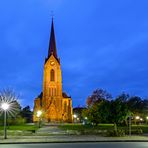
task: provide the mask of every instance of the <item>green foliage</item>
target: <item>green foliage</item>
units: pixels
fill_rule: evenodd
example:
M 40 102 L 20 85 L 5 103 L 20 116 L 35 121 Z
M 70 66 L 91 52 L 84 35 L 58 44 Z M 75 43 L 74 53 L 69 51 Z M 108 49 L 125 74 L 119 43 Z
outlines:
M 33 114 L 32 111 L 31 111 L 29 106 L 27 106 L 23 108 L 20 112 L 20 116 L 25 119 L 27 123 L 31 123 L 32 122 L 32 118 Z
M 146 100 L 142 100 L 140 97 L 136 96 L 132 96 L 132 98 L 131 96 L 127 102 L 128 107 L 130 110 L 134 115 L 143 114 L 148 114 L 148 100 L 144 99 Z
M 86 102 L 87 104 L 87 106 L 93 106 L 95 104 L 100 102 L 104 100 L 110 100 L 112 98 L 111 94 L 110 94 L 106 91 L 102 89 L 95 89 L 97 90 L 93 91 L 92 95 L 88 97 Z
M 83 115 L 87 116 L 89 121 L 92 123 L 94 123 L 96 125 L 99 123 L 113 123 L 120 124 L 125 123 L 126 119 L 129 114 L 130 113 L 126 104 L 126 103 L 121 102 L 121 100 L 117 99 L 115 100 L 110 101 L 106 100 L 102 101 L 99 103 L 97 103 L 90 107 L 86 110 L 84 111 Z
M 124 93 L 121 94 L 116 98 L 112 100 L 111 101 L 111 96 L 109 93 L 102 89 L 96 89 L 92 94 L 92 95 L 87 98 L 87 109 L 86 109 L 82 112 L 82 116 L 88 118 L 88 122 L 96 125 L 100 123 L 114 123 L 118 125 L 118 126 L 122 124 L 123 125 L 127 124 L 129 115 L 130 116 L 133 116 L 132 121 L 132 123 L 139 123 L 140 121 L 133 121 L 133 119 L 135 120 L 135 116 L 139 115 L 142 119 L 143 117 L 143 122 L 146 122 L 146 118 L 145 115 L 148 114 L 148 100 L 144 100 L 137 96 L 129 96 L 128 94 Z
M 108 123 L 108 121 L 110 116 L 110 112 L 111 106 L 109 101 L 107 100 L 102 101 L 99 105 L 98 110 L 98 114 L 100 114 L 100 117 L 101 123 Z
M 110 120 L 112 123 L 116 123 L 118 126 L 118 124 L 122 124 L 125 123 L 125 122 L 127 118 L 130 113 L 130 111 L 129 111 L 126 103 L 124 102 L 122 102 L 122 100 L 117 98 L 116 100 L 112 100 L 111 103 L 110 116 Z
M 106 136 L 111 137 L 120 137 L 125 136 L 125 130 L 121 129 L 117 129 L 119 130 L 108 130 L 106 134 Z
M 25 118 L 20 117 L 22 116 L 18 116 L 16 117 L 9 117 L 7 120 L 7 124 L 10 125 L 22 125 L 26 123 L 26 122 Z
M 83 116 L 83 110 L 87 109 L 83 107 L 78 107 L 80 106 L 73 108 L 73 114 L 77 115 L 77 118 L 79 118 L 79 121 L 76 121 L 82 123 L 84 119 Z M 84 117 L 85 117 L 85 116 L 84 115 Z
M 88 121 L 95 124 L 96 125 L 100 123 L 108 123 L 108 121 L 110 114 L 110 102 L 107 100 L 103 100 L 99 103 L 96 103 L 92 106 L 88 108 L 88 109 L 83 112 L 83 116 L 84 114 L 88 119 Z
M 7 133 L 9 137 L 10 135 L 13 136 L 24 136 L 33 135 L 38 128 L 38 126 L 33 125 L 29 125 L 23 124 L 25 125 L 8 125 L 7 128 Z M 1 126 L 0 127 L 0 134 L 3 133 L 3 128 L 5 127 Z
M 94 124 L 96 125 L 100 123 L 108 123 L 108 119 L 110 114 L 109 111 L 110 113 L 110 101 L 108 101 L 112 98 L 110 94 L 106 91 L 102 89 L 99 89 L 95 90 L 92 94 L 92 95 L 87 98 L 87 106 L 88 106 L 86 110 L 84 110 L 82 115 L 86 117 L 87 117 L 89 122 Z
M 68 132 L 73 131 L 70 133 L 75 134 L 88 134 L 97 135 L 99 134 L 105 136 L 122 136 L 129 135 L 129 130 L 127 126 L 120 126 L 122 125 L 116 126 L 116 124 L 98 124 L 97 126 L 89 125 L 73 124 L 66 124 L 64 125 L 60 125 L 59 128 L 63 129 L 61 130 L 70 131 Z M 148 133 L 148 125 L 132 125 L 131 130 L 131 134 L 134 135 L 140 135 L 144 133 Z

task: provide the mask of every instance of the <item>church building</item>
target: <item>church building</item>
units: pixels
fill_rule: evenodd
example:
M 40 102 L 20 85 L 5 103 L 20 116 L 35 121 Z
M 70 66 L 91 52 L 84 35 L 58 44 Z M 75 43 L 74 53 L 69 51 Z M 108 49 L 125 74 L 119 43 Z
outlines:
M 37 118 L 37 112 L 40 111 L 42 112 L 41 119 L 46 122 L 72 122 L 72 113 L 73 115 L 72 106 L 72 101 L 71 97 L 66 94 L 66 93 L 62 91 L 62 74 L 60 60 L 57 54 L 56 42 L 55 38 L 54 27 L 53 19 L 52 18 L 51 28 L 50 39 L 49 43 L 48 54 L 47 58 L 45 58 L 44 68 L 43 75 L 43 80 L 42 91 L 40 95 L 36 98 L 35 98 L 34 102 L 33 121 L 36 122 L 40 120 L 38 116 Z

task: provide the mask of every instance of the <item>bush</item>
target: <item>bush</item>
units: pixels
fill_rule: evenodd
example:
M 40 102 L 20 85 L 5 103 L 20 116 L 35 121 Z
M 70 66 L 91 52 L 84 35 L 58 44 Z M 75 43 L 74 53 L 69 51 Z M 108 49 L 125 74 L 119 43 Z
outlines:
M 8 118 L 7 120 L 7 124 L 10 125 L 21 125 L 25 123 L 26 123 L 25 119 L 21 117 L 16 117 L 18 118 Z
M 135 129 L 137 130 L 132 130 L 131 133 L 135 135 L 139 135 L 143 134 L 143 130 L 141 129 Z
M 108 130 L 106 134 L 106 136 L 113 137 L 120 137 L 125 136 L 125 130 L 119 129 L 117 130 Z

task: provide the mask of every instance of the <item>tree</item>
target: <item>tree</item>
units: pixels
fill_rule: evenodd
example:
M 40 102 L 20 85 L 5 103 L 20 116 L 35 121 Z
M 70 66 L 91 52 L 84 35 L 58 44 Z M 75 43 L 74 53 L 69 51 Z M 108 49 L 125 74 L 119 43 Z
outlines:
M 87 109 L 83 107 L 78 107 L 80 106 L 73 108 L 73 114 L 75 114 L 79 120 L 77 121 L 82 122 L 83 120 L 83 115 L 82 114 L 83 110 Z
M 133 113 L 134 114 L 140 113 L 145 109 L 145 105 L 144 102 L 140 97 L 136 96 L 132 96 L 132 98 L 131 96 L 127 102 L 128 107 Z
M 83 113 L 84 116 L 88 118 L 89 122 L 94 123 L 96 126 L 97 124 L 102 122 L 107 123 L 109 118 L 110 102 L 109 100 L 112 98 L 110 94 L 106 91 L 102 89 L 95 89 L 97 90 L 93 91 L 92 95 L 87 98 L 87 108 Z
M 98 125 L 101 121 L 99 111 L 99 104 L 95 103 L 97 104 L 95 104 L 89 109 L 88 120 L 92 123 L 96 125 Z
M 132 98 L 129 94 L 123 93 L 122 93 L 118 96 L 115 99 L 111 100 L 111 95 L 104 90 L 102 89 L 96 89 L 98 90 L 93 91 L 92 95 L 87 98 L 87 110 L 86 108 L 83 112 L 83 116 L 88 117 L 88 120 L 93 123 L 97 125 L 99 123 L 114 123 L 116 127 L 121 124 L 127 124 L 127 120 L 129 116 L 133 116 L 138 115 L 144 120 L 146 119 L 145 115 L 148 114 L 148 101 L 146 98 L 145 100 L 140 98 L 139 96 L 132 96 Z
M 111 94 L 110 94 L 106 91 L 102 89 L 95 89 L 97 90 L 93 91 L 92 95 L 88 97 L 86 103 L 87 101 L 87 106 L 93 106 L 93 104 L 98 103 L 104 100 L 110 100 L 112 98 Z
M 135 117 L 138 116 L 144 120 L 142 121 L 146 120 L 145 114 L 146 116 L 148 113 L 148 100 L 147 99 L 143 100 L 141 97 L 137 96 L 132 96 L 132 98 L 131 96 L 127 102 L 127 105 L 129 109 L 132 113 L 133 118 L 135 123 L 137 122 Z
M 129 94 L 122 92 L 124 93 L 122 93 L 115 99 L 118 100 L 119 100 L 124 103 L 127 102 L 130 97 Z
M 110 121 L 115 124 L 117 124 L 117 125 L 126 123 L 126 120 L 127 118 L 130 114 L 130 112 L 126 103 L 127 102 L 123 102 L 121 99 L 117 98 L 116 99 L 111 101 L 111 105 L 110 116 Z
M 111 102 L 107 100 L 105 100 L 103 101 L 99 104 L 98 112 L 100 115 L 101 124 L 102 123 L 110 123 L 109 119 L 110 121 L 110 114 L 111 106 Z
M 98 103 L 92 104 L 94 105 L 88 108 L 83 111 L 83 116 L 88 118 L 88 121 L 96 125 L 100 123 L 109 123 L 110 111 L 110 101 L 108 100 L 104 100 Z
M 28 106 L 24 107 L 21 111 L 20 114 L 24 119 L 25 117 L 25 119 L 27 123 L 31 123 L 32 122 L 32 118 L 33 114 L 30 108 L 30 106 Z

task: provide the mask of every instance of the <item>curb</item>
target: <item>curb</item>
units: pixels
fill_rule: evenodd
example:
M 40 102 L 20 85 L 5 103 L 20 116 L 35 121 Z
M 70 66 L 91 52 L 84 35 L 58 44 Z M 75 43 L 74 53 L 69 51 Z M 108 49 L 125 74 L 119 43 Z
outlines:
M 101 140 L 87 141 L 80 140 L 79 142 L 79 140 L 73 141 L 66 141 L 62 140 L 64 141 L 44 141 L 40 142 L 42 141 L 38 142 L 39 141 L 35 142 L 26 142 L 28 141 L 24 142 L 0 142 L 0 146 L 2 144 L 42 144 L 40 143 L 44 144 L 45 142 L 45 144 L 48 143 L 95 143 L 108 142 L 109 143 L 116 142 L 120 143 L 121 142 L 148 142 L 148 140 Z

